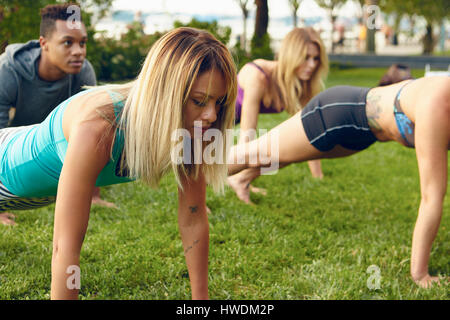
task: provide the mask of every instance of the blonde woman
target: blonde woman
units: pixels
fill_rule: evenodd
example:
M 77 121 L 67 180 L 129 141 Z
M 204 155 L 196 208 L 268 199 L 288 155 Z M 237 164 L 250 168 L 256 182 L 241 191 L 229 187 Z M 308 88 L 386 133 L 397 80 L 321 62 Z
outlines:
M 258 59 L 243 66 L 238 75 L 238 94 L 236 104 L 236 122 L 240 124 L 240 135 L 238 143 L 244 143 L 251 140 L 257 126 L 258 117 L 259 113 L 278 113 L 284 110 L 293 115 L 304 107 L 310 99 L 319 93 L 323 87 L 323 80 L 328 71 L 328 60 L 325 49 L 318 33 L 313 28 L 295 28 L 284 37 L 279 51 L 277 60 L 273 61 Z M 249 195 L 250 187 L 245 171 L 239 174 L 229 177 L 228 182 L 242 201 L 250 203 Z M 319 160 L 308 162 L 313 177 L 323 178 L 323 175 Z M 262 190 L 252 187 L 252 191 L 258 192 Z
M 170 171 L 174 172 L 179 188 L 179 207 L 178 222 L 191 284 L 193 299 L 208 299 L 208 256 L 209 232 L 205 201 L 205 185 L 209 184 L 217 191 L 222 189 L 226 180 L 227 167 L 218 161 L 210 165 L 173 162 L 173 155 L 179 143 L 172 137 L 179 129 L 194 136 L 194 130 L 199 130 L 201 136 L 207 128 L 216 128 L 222 132 L 233 126 L 234 108 L 236 93 L 236 72 L 232 58 L 227 48 L 207 32 L 189 28 L 179 28 L 166 34 L 154 44 L 147 56 L 142 69 L 136 81 L 124 85 L 99 87 L 80 93 L 59 105 L 43 123 L 33 126 L 0 130 L 0 151 L 1 157 L 0 180 L 0 210 L 7 210 L 31 208 L 49 203 L 56 200 L 53 245 L 51 299 L 74 299 L 78 297 L 78 289 L 69 289 L 66 285 L 69 267 L 80 265 L 80 253 L 89 219 L 90 199 L 94 186 L 110 185 L 139 179 L 156 188 L 162 176 Z M 190 148 L 182 152 L 192 153 Z
M 292 163 L 317 159 L 349 156 L 365 149 L 377 141 L 395 141 L 407 147 L 415 148 L 420 178 L 421 200 L 412 240 L 410 272 L 413 280 L 422 287 L 428 287 L 439 281 L 438 277 L 429 275 L 428 265 L 432 244 L 437 234 L 443 211 L 443 202 L 447 191 L 448 175 L 448 150 L 450 150 L 450 77 L 441 77 L 437 76 L 404 81 L 391 85 L 371 88 L 340 86 L 327 89 L 312 99 L 303 110 L 259 138 L 246 144 L 234 146 L 231 150 L 229 172 L 233 174 L 245 169 L 249 172 L 249 182 L 259 176 L 260 168 L 269 164 L 258 160 L 273 158 L 281 167 Z M 276 144 L 274 148 L 265 148 L 279 154 L 268 154 L 260 148 L 270 144 Z M 253 165 L 249 159 L 256 160 Z

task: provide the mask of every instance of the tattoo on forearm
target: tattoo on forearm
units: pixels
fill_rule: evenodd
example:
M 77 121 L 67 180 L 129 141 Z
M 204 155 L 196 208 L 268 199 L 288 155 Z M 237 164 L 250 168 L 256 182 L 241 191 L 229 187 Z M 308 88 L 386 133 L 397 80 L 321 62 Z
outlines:
M 198 206 L 189 206 L 190 211 L 192 214 L 197 212 L 198 210 Z
M 367 113 L 368 122 L 370 127 L 377 130 L 381 131 L 382 129 L 377 120 L 378 118 L 379 120 L 382 109 L 379 105 L 379 104 L 381 97 L 380 95 L 370 95 L 367 100 L 366 115 Z
M 187 254 L 195 245 L 199 243 L 199 240 L 195 240 L 192 245 L 185 249 L 184 254 Z

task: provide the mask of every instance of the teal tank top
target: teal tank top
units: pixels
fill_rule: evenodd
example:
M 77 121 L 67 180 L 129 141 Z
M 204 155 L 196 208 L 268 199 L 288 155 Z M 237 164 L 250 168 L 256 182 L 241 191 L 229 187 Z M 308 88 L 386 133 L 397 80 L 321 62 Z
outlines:
M 42 123 L 25 127 L 17 132 L 4 144 L 0 146 L 0 181 L 12 194 L 22 197 L 47 197 L 56 195 L 59 178 L 62 168 L 68 145 L 63 133 L 62 122 L 65 109 L 71 100 L 79 96 L 96 89 L 94 88 L 77 94 L 57 106 Z M 119 164 L 124 145 L 123 131 L 118 128 L 116 132 L 116 137 L 113 147 L 112 157 L 100 173 L 96 182 L 96 187 L 133 181 L 134 180 L 120 175 Z M 122 95 L 109 91 L 114 104 L 115 113 L 117 118 L 123 108 L 125 99 Z

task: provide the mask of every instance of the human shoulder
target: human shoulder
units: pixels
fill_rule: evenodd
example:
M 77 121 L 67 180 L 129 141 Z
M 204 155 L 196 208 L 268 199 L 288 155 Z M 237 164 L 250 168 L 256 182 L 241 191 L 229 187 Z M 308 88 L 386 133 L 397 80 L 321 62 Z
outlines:
M 421 109 L 425 109 L 427 113 L 432 110 L 436 111 L 450 108 L 450 77 L 444 76 L 431 76 L 433 77 L 420 78 L 406 85 L 405 90 L 405 96 L 401 95 L 405 104 L 415 106 L 416 112 L 417 112 Z
M 435 77 L 430 77 L 430 85 L 434 88 L 433 93 L 434 98 L 438 100 L 439 100 L 440 104 L 450 104 L 450 77 L 448 76 L 433 76 Z
M 253 90 L 262 91 L 267 89 L 268 85 L 268 74 L 264 67 L 260 65 L 262 59 L 257 59 L 250 63 L 247 63 L 242 69 L 239 75 L 239 83 L 241 87 L 245 90 Z
M 21 83 L 21 78 L 11 66 L 4 60 L 0 60 L 0 118 L 4 119 L 4 118 L 8 119 L 8 113 L 10 107 L 16 107 L 18 94 Z M 0 124 L 0 128 L 6 125 L 6 123 L 2 123 L 6 120 L 1 120 L 2 124 Z
M 18 81 L 19 76 L 11 64 L 5 59 L 3 59 L 3 56 L 4 55 L 0 56 L 0 90 L 2 89 L 9 94 L 17 91 L 17 86 L 19 85 Z
M 113 123 L 114 117 L 113 101 L 107 91 L 101 88 L 95 88 L 86 93 L 74 98 L 69 104 L 68 108 L 66 109 L 64 118 L 68 120 L 68 128 L 72 128 L 72 125 L 87 124 L 85 123 L 93 124 L 92 130 L 101 134 L 106 127 L 110 127 Z
M 35 40 L 31 40 L 26 43 L 21 43 L 11 44 L 7 46 L 4 53 L 0 57 L 0 65 L 7 68 L 15 73 L 18 77 L 22 77 L 27 80 L 32 81 L 36 75 L 36 71 L 35 64 L 37 60 L 41 54 L 41 50 L 40 46 L 39 41 Z

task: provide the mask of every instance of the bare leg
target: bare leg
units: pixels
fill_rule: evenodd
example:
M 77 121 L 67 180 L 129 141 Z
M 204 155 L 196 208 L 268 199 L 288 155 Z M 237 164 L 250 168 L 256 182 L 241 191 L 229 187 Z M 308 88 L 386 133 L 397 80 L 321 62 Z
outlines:
M 320 158 L 323 154 L 310 144 L 304 132 L 300 116 L 300 112 L 289 119 L 285 121 L 258 139 L 245 144 L 234 146 L 231 150 L 230 163 L 228 167 L 230 173 L 236 173 L 228 178 L 228 183 L 236 193 L 239 199 L 246 203 L 250 203 L 250 183 L 261 174 L 262 163 L 259 161 L 263 158 L 260 154 L 262 147 L 270 151 L 270 158 L 276 157 L 283 166 L 293 162 L 299 162 L 312 159 Z M 256 161 L 256 164 L 251 164 L 251 160 Z
M 322 152 L 311 145 L 305 133 L 301 119 L 301 114 L 299 113 L 282 123 L 258 139 L 245 144 L 236 145 L 231 148 L 228 167 L 229 174 L 235 174 L 228 178 L 228 182 L 241 200 L 250 204 L 249 188 L 249 184 L 261 174 L 261 169 L 269 165 L 260 160 L 266 158 L 261 153 L 263 149 L 270 150 L 271 165 L 276 158 L 278 162 L 283 164 L 280 168 L 292 163 L 325 158 L 331 158 L 347 156 L 357 152 L 337 146 L 328 152 Z M 252 160 L 257 162 L 252 165 Z
M 260 169 L 271 164 L 263 163 L 262 159 L 267 158 L 267 154 L 261 154 L 263 148 L 269 151 L 268 157 L 273 161 L 278 157 L 278 162 L 288 164 L 290 163 L 318 159 L 326 157 L 326 153 L 320 151 L 311 145 L 304 131 L 302 122 L 300 118 L 300 113 L 296 114 L 271 130 L 266 134 L 257 139 L 244 144 L 235 145 L 231 148 L 228 167 L 229 174 L 235 174 L 247 168 L 255 168 Z
M 0 223 L 6 225 L 16 225 L 16 222 L 14 221 L 15 217 L 12 213 L 6 212 L 2 212 L 4 213 L 0 213 Z
M 92 198 L 92 204 L 94 204 L 106 207 L 113 208 L 117 208 L 117 206 L 113 203 L 107 201 L 100 198 L 100 188 L 95 186 Z

